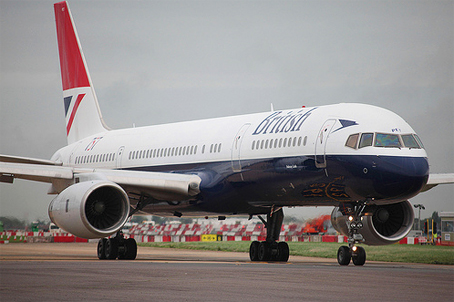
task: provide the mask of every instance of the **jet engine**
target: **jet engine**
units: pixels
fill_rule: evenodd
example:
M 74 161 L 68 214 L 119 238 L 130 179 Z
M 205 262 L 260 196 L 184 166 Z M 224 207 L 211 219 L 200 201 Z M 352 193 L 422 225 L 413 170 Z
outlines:
M 385 245 L 394 243 L 399 241 L 405 237 L 408 234 L 412 227 L 414 219 L 414 213 L 411 204 L 407 201 L 403 201 L 399 203 L 384 205 L 375 205 L 367 206 L 364 211 L 362 218 L 361 216 L 362 227 L 356 227 L 357 233 L 361 234 L 365 240 L 364 243 L 368 245 Z M 331 214 L 331 221 L 334 228 L 340 233 L 346 236 L 348 236 L 349 215 L 343 215 L 338 206 L 336 207 Z
M 128 218 L 130 206 L 128 197 L 124 190 L 118 185 L 112 182 L 101 180 L 94 180 L 77 183 L 70 186 L 64 190 L 56 197 L 52 201 L 49 206 L 48 212 L 51 219 L 56 225 L 70 233 L 82 238 L 100 238 L 109 236 L 116 233 L 121 228 Z

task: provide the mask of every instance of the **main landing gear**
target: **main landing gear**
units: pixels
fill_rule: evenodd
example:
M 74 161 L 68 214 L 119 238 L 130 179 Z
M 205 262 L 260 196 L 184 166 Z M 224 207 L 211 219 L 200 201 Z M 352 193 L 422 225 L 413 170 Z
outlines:
M 365 249 L 361 247 L 355 245 L 364 241 L 363 236 L 358 232 L 363 226 L 362 219 L 363 213 L 366 203 L 357 203 L 349 213 L 347 224 L 348 232 L 348 246 L 342 246 L 338 249 L 337 258 L 339 264 L 344 266 L 349 265 L 350 261 L 353 261 L 354 265 L 361 266 L 365 264 L 366 258 L 366 254 Z
M 115 237 L 107 239 L 105 238 L 101 238 L 98 243 L 97 254 L 99 259 L 102 260 L 107 259 L 111 260 L 115 259 L 126 260 L 134 260 L 137 255 L 137 243 L 133 238 L 125 239 L 122 232 L 120 230 Z
M 266 241 L 261 242 L 257 241 L 254 241 L 251 243 L 249 253 L 251 261 L 276 261 L 287 262 L 289 257 L 289 248 L 287 242 L 276 242 L 279 240 L 279 236 L 284 216 L 282 208 L 278 209 L 280 210 L 275 211 L 271 211 L 271 213 L 267 215 L 267 220 L 265 223 L 264 219 L 258 216 L 264 223 L 267 231 L 267 236 Z
M 134 238 L 125 239 L 123 234 L 121 230 L 117 232 L 116 237 L 107 239 L 105 238 L 101 238 L 98 243 L 97 252 L 98 258 L 101 260 L 109 259 L 110 260 L 116 259 L 125 260 L 134 260 L 137 255 L 137 244 Z M 154 201 L 153 197 L 148 197 L 143 194 L 141 194 L 137 204 L 135 208 L 129 212 L 129 218 L 139 211 L 143 209 L 145 206 Z

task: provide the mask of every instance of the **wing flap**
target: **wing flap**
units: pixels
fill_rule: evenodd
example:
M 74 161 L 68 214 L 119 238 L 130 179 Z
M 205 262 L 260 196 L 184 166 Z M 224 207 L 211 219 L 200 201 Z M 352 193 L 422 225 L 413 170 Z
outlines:
M 0 162 L 0 181 L 7 182 L 11 182 L 15 178 L 23 179 L 42 182 L 52 183 L 52 180 L 57 179 L 73 179 L 73 169 L 69 167 L 55 166 L 39 164 L 12 163 L 8 162 Z
M 16 163 L 27 164 L 49 165 L 52 166 L 61 166 L 62 164 L 63 163 L 58 163 L 50 160 L 46 160 L 33 158 L 14 156 L 6 155 L 0 155 L 0 162 Z

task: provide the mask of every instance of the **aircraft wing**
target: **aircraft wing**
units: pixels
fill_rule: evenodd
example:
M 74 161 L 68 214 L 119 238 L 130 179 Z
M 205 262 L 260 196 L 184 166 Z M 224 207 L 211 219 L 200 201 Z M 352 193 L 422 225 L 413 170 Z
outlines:
M 200 176 L 195 175 L 171 173 L 148 172 L 119 170 L 97 169 L 82 169 L 64 166 L 54 166 L 47 164 L 34 164 L 3 162 L 0 161 L 0 182 L 12 183 L 15 178 L 51 183 L 61 180 L 69 180 L 70 182 L 78 177 L 84 180 L 100 179 L 116 183 L 129 192 L 145 192 L 157 199 L 175 201 L 188 199 L 189 197 L 197 195 L 200 191 L 199 187 L 201 180 Z
M 443 174 L 439 173 L 441 174 L 430 174 L 429 177 L 427 184 L 425 185 L 421 191 L 422 192 L 423 192 L 427 191 L 440 184 L 450 184 L 454 183 L 454 173 L 447 173 Z
M 33 158 L 25 157 L 14 156 L 6 155 L 0 155 L 0 162 L 19 163 L 33 164 L 61 166 L 62 164 L 63 163 L 58 163 L 50 160 L 46 160 Z

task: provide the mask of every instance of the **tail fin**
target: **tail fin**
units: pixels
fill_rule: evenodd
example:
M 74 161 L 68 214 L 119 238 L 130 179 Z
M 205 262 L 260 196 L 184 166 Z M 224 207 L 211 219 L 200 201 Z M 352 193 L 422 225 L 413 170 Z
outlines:
M 86 137 L 108 130 L 103 120 L 95 92 L 90 78 L 85 60 L 72 17 L 67 3 L 64 1 L 59 3 L 54 4 L 61 72 L 62 78 L 63 92 L 66 122 L 67 139 L 68 145 Z

